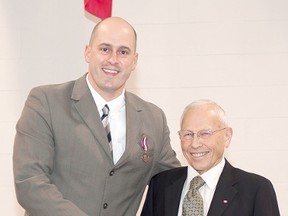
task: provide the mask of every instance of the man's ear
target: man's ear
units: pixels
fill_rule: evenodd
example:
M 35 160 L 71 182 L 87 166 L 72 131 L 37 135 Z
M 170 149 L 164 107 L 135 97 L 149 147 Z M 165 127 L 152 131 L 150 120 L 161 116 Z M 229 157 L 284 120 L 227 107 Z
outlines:
M 134 60 L 133 59 L 133 64 L 132 71 L 134 71 L 137 65 L 138 59 L 138 53 L 135 53 Z
M 84 54 L 85 58 L 85 60 L 88 64 L 90 62 L 91 48 L 89 45 L 86 45 Z
M 230 145 L 232 138 L 233 133 L 233 129 L 229 127 L 229 129 L 228 127 L 225 131 L 225 146 L 227 149 Z

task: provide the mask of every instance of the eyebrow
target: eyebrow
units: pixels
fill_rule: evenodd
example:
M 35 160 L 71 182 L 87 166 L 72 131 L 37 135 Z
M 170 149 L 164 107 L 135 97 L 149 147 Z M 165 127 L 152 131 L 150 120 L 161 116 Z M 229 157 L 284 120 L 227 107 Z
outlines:
M 116 49 L 126 49 L 130 51 L 131 52 L 132 51 L 129 47 L 125 46 L 121 46 Z M 102 43 L 98 45 L 101 46 L 103 46 L 114 47 L 110 44 L 106 43 Z

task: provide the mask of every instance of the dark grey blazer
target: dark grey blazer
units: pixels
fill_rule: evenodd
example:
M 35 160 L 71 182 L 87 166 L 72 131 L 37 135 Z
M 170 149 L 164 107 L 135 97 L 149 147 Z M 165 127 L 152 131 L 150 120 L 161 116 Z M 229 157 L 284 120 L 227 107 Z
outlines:
M 216 187 L 215 193 L 207 216 L 280 216 L 278 205 L 275 192 L 271 182 L 267 179 L 261 176 L 243 171 L 234 167 L 227 161 L 225 161 L 225 165 Z M 179 204 L 183 186 L 187 176 L 187 166 L 166 171 L 163 172 L 153 177 L 150 183 L 148 192 L 141 216 L 177 216 Z
M 151 177 L 158 172 L 180 165 L 170 144 L 169 131 L 164 113 L 160 108 L 139 98 L 135 95 L 128 92 L 125 93 L 126 107 L 127 142 L 125 152 L 116 165 L 113 164 L 106 135 L 95 103 L 87 85 L 85 75 L 77 80 L 62 84 L 45 86 L 35 88 L 30 92 L 21 116 L 17 124 L 17 132 L 14 145 L 13 162 L 16 193 L 18 201 L 29 214 L 36 216 L 66 216 L 135 215 L 142 197 L 143 192 Z M 149 148 L 149 159 L 146 163 L 142 160 L 143 150 L 141 144 L 142 134 L 147 137 Z

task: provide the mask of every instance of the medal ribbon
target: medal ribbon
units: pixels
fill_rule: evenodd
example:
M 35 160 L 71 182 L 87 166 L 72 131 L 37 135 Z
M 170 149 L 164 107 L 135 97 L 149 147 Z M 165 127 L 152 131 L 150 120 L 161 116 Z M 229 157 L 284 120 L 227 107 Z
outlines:
M 146 153 L 148 150 L 148 143 L 147 138 L 144 133 L 142 136 L 141 142 L 142 146 L 142 148 Z

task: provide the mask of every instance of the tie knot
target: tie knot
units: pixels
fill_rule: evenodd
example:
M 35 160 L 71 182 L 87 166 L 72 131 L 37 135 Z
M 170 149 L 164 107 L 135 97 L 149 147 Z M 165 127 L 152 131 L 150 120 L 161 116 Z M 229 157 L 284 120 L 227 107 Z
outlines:
M 103 115 L 107 115 L 106 116 L 108 115 L 110 110 L 107 104 L 105 104 L 105 105 L 102 109 Z
M 101 120 L 102 121 L 108 116 L 109 112 L 109 108 L 107 104 L 105 104 L 105 105 L 102 109 L 103 115 L 102 113 Z
M 205 184 L 205 181 L 199 176 L 194 177 L 191 181 L 190 186 L 190 188 L 192 188 L 193 190 L 197 190 Z

